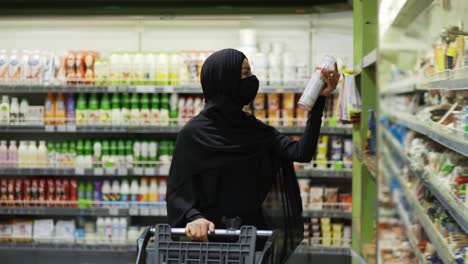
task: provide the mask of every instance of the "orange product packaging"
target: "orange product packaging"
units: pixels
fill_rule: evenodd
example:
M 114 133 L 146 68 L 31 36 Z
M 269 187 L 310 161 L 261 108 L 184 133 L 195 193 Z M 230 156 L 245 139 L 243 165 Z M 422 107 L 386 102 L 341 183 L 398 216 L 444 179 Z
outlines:
M 23 193 L 23 181 L 21 179 L 17 179 L 15 180 L 14 191 L 14 200 L 16 201 L 20 201 L 24 200 Z M 21 203 L 17 203 L 17 206 L 21 206 Z
M 3 178 L 1 179 L 0 180 L 0 204 L 1 206 L 5 206 L 8 199 L 8 184 L 7 179 Z
M 85 78 L 85 73 L 86 69 L 85 62 L 85 53 L 80 51 L 78 51 L 75 55 L 75 59 L 76 77 L 76 83 L 83 83 L 83 79 Z
M 295 105 L 295 94 L 293 93 L 286 93 L 282 95 L 282 108 L 285 109 L 294 109 Z
M 24 179 L 23 184 L 23 200 L 28 202 L 32 200 L 31 193 L 31 180 L 29 179 Z
M 272 126 L 279 126 L 280 112 L 280 110 L 276 109 L 268 109 L 268 124 Z
M 262 94 L 258 93 L 253 102 L 253 109 L 256 110 L 264 110 L 265 108 L 265 94 Z
M 64 62 L 65 73 L 65 77 L 67 81 L 67 83 L 71 84 L 74 83 L 75 79 L 76 79 L 77 75 L 75 64 L 75 53 L 74 53 L 71 51 L 69 51 L 66 56 Z
M 14 179 L 8 179 L 7 192 L 7 200 L 10 202 L 7 204 L 12 205 L 13 205 L 14 197 L 14 187 L 15 183 Z
M 85 62 L 83 63 L 84 69 L 84 83 L 87 84 L 91 84 L 93 79 L 94 79 L 94 65 L 97 53 L 96 55 L 96 53 L 92 51 L 89 51 L 85 53 L 83 61 Z
M 283 124 L 281 125 L 286 126 L 293 126 L 294 124 L 294 110 L 292 109 L 283 109 L 281 112 L 281 113 Z
M 268 110 L 278 110 L 280 107 L 280 102 L 279 98 L 280 98 L 279 94 L 274 94 L 272 93 L 267 95 L 268 103 Z
M 265 110 L 254 110 L 254 116 L 258 119 L 264 122 L 266 121 L 266 117 L 267 111 Z
M 58 125 L 65 125 L 66 121 L 66 114 L 65 99 L 62 93 L 63 92 L 59 92 L 55 100 L 54 101 L 53 107 L 55 124 Z
M 299 107 L 297 108 L 296 109 L 296 121 L 297 119 L 296 125 L 299 126 L 306 126 L 307 120 L 308 111 L 303 108 Z

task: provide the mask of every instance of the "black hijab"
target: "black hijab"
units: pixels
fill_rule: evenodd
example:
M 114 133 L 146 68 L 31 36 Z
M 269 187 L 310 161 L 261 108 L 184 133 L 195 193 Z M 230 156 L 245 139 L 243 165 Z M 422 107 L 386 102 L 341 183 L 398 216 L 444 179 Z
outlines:
M 297 246 L 302 240 L 303 235 L 302 206 L 299 189 L 292 162 L 281 160 L 271 154 L 271 148 L 279 134 L 277 130 L 259 121 L 252 115 L 241 110 L 247 100 L 253 100 L 257 91 L 253 91 L 252 85 L 243 85 L 241 78 L 242 61 L 246 58 L 244 54 L 234 49 L 225 49 L 214 53 L 207 58 L 203 65 L 201 73 L 201 82 L 206 104 L 205 108 L 201 113 L 186 124 L 178 136 L 169 176 L 167 194 L 167 205 L 169 222 L 172 226 L 185 227 L 187 222 L 186 215 L 189 211 L 200 206 L 200 195 L 197 191 L 200 185 L 211 185 L 210 181 L 195 181 L 195 176 L 220 167 L 233 164 L 241 164 L 252 170 L 255 174 L 257 187 L 256 198 L 260 199 L 264 217 L 268 228 L 275 230 L 278 235 L 275 241 L 274 259 L 273 263 L 284 263 Z M 240 186 L 250 184 L 247 179 L 239 177 Z M 268 160 L 266 168 L 259 165 L 263 160 Z

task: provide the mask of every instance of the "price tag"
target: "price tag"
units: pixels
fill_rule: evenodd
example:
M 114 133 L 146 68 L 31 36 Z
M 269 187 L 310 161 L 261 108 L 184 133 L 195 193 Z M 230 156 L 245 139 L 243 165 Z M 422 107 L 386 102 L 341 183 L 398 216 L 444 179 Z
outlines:
M 128 173 L 126 168 L 119 168 L 117 171 L 118 176 L 126 176 Z
M 114 216 L 120 215 L 119 214 L 119 209 L 116 207 L 111 207 L 113 208 L 109 208 L 109 215 Z
M 140 176 L 143 175 L 143 169 L 141 168 L 134 168 L 133 171 L 134 175 Z
M 129 210 L 129 215 L 134 216 L 135 216 L 139 215 L 139 211 L 137 207 L 130 207 Z
M 150 176 L 156 176 L 156 172 L 155 168 L 145 168 L 145 175 Z
M 103 168 L 94 168 L 94 172 L 93 170 L 94 175 L 100 175 L 98 176 L 105 174 L 103 172 Z
M 55 130 L 55 126 L 53 125 L 46 125 L 45 127 L 45 131 L 48 132 L 54 132 Z
M 115 175 L 115 170 L 116 172 L 115 168 L 105 168 L 105 174 L 108 175 Z
M 159 170 L 159 175 L 161 176 L 165 176 L 169 174 L 169 167 L 165 166 L 163 168 L 162 166 Z
M 67 130 L 67 126 L 65 125 L 57 125 L 57 131 L 62 132 L 66 132 Z
M 161 215 L 160 214 L 160 209 L 156 207 L 155 208 L 151 208 L 150 211 L 150 215 L 155 216 Z
M 173 93 L 174 91 L 174 87 L 172 86 L 164 86 L 163 88 L 163 92 L 166 93 Z
M 84 168 L 75 168 L 75 174 L 78 175 L 84 175 L 85 173 L 85 172 Z
M 164 207 L 160 208 L 160 215 L 163 216 L 167 216 L 167 209 L 164 205 Z
M 117 86 L 108 86 L 108 91 L 111 92 L 117 92 Z
M 142 216 L 146 216 L 150 215 L 149 208 L 148 208 L 142 207 L 144 208 L 140 208 L 140 215 Z
M 66 129 L 68 130 L 66 131 L 72 132 L 76 132 L 76 125 L 68 124 Z

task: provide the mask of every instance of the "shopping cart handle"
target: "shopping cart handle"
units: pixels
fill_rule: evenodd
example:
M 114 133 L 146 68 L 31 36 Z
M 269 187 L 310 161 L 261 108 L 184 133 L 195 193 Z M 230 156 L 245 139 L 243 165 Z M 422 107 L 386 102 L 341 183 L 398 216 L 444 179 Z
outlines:
M 239 236 L 242 232 L 239 230 L 216 229 L 215 229 L 215 233 L 211 235 L 222 236 Z M 256 235 L 260 237 L 267 237 L 272 236 L 273 232 L 274 231 L 268 230 L 256 230 Z M 175 235 L 185 235 L 185 228 L 171 228 L 171 233 Z

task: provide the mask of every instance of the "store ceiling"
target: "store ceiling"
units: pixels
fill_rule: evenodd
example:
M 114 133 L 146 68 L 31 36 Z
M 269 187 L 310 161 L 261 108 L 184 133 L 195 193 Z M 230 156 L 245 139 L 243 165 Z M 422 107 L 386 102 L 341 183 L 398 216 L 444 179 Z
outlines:
M 302 14 L 323 13 L 344 11 L 348 11 L 352 9 L 352 0 L 118 0 L 117 0 L 0 0 L 1 16 L 74 15 L 150 15 L 154 16 L 163 15 L 188 15 L 233 14 Z

